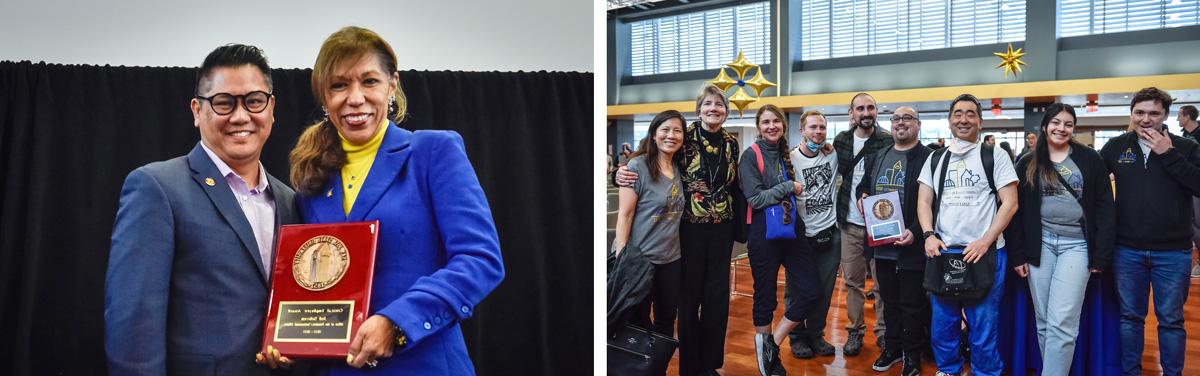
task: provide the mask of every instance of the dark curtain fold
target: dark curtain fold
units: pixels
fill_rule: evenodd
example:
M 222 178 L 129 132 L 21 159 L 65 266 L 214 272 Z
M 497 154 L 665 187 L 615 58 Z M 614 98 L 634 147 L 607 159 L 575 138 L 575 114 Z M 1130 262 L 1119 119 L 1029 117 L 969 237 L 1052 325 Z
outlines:
M 0 61 L 0 299 L 0 374 L 27 375 L 59 374 L 80 375 L 104 374 L 103 326 L 104 283 L 111 229 L 124 175 L 140 165 L 185 154 L 199 139 L 188 105 L 194 89 L 196 68 L 82 66 Z M 447 129 L 459 132 L 491 206 L 501 242 L 507 277 L 462 325 L 471 355 L 479 375 L 541 374 L 546 375 L 591 373 L 592 334 L 591 176 L 593 74 L 587 73 L 539 72 L 404 72 L 399 75 L 409 101 L 409 118 L 400 125 L 409 129 Z M 261 157 L 266 170 L 283 179 L 288 176 L 287 155 L 303 128 L 321 116 L 309 84 L 310 70 L 278 69 L 272 72 L 277 103 L 273 131 Z

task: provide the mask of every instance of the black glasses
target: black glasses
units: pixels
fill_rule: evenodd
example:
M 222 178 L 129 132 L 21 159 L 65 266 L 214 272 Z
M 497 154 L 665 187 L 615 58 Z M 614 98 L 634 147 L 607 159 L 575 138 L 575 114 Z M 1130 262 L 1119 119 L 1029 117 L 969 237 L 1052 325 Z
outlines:
M 915 117 L 910 115 L 903 115 L 901 116 L 895 116 L 891 117 L 891 122 L 895 123 L 900 122 L 913 122 L 917 120 L 919 120 Z
M 241 101 L 244 108 L 251 113 L 259 113 L 265 110 L 273 94 L 260 91 L 255 91 L 242 95 L 234 95 L 227 93 L 218 93 L 208 97 L 198 96 L 193 97 L 196 99 L 202 99 L 209 102 L 214 112 L 219 115 L 228 115 L 234 111 L 239 100 Z

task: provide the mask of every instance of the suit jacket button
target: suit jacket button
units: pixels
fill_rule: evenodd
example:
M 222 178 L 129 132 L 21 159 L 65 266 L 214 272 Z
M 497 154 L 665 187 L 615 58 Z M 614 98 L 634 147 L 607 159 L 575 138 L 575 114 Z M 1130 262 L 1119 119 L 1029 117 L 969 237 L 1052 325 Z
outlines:
M 428 322 L 425 322 L 423 326 L 426 330 L 430 330 L 432 329 L 432 325 Z
M 461 310 L 464 314 L 469 312 L 469 310 L 467 306 L 463 306 L 462 305 Z

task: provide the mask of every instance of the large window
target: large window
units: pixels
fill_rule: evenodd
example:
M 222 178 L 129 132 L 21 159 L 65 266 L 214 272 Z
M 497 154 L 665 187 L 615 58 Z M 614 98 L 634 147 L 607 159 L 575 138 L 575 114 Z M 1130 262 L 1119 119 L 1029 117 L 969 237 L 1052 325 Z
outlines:
M 980 1 L 958 0 L 802 0 L 801 6 L 802 60 L 813 60 L 986 44 L 1025 40 L 1025 0 L 988 0 Z
M 733 60 L 740 48 L 751 62 L 762 65 L 768 63 L 771 57 L 770 28 L 770 2 L 759 2 L 751 4 L 640 21 L 631 24 L 631 67 L 633 76 L 716 69 Z
M 1200 0 L 1060 0 L 1058 5 L 1059 13 L 1059 36 L 1064 37 L 1187 26 L 1200 24 Z

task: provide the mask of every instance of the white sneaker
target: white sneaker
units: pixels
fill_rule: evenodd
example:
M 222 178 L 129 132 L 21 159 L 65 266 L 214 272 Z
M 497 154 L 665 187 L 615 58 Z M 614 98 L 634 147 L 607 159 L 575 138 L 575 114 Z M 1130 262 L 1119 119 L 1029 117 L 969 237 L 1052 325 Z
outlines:
M 1191 277 L 1194 278 L 1200 278 L 1200 264 L 1196 264 L 1193 268 L 1191 272 Z

